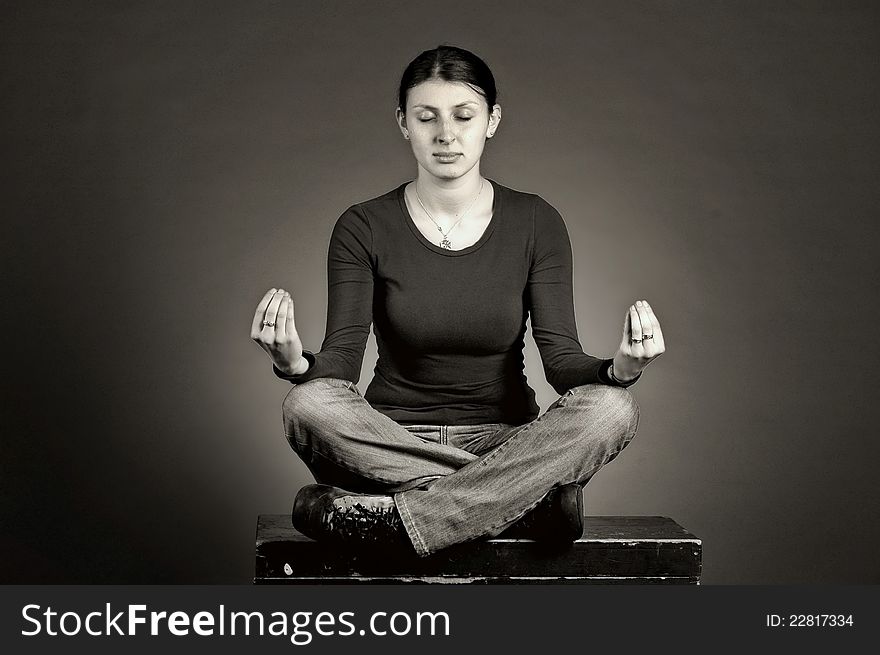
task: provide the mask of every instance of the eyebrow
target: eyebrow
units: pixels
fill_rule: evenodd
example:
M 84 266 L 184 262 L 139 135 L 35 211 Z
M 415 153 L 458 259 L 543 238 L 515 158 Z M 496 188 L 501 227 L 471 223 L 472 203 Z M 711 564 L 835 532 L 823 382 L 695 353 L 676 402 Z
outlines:
M 477 101 L 466 101 L 455 105 L 456 108 L 465 106 L 469 104 L 473 104 L 478 105 Z M 413 108 L 422 108 L 435 110 L 438 108 L 428 105 L 418 104 L 413 106 Z

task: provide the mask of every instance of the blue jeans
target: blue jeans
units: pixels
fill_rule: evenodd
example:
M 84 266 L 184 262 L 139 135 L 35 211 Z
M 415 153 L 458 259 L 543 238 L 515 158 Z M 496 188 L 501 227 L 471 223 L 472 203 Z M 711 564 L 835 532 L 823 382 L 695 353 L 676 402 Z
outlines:
M 566 392 L 538 418 L 521 426 L 497 423 L 474 425 L 402 425 L 371 407 L 351 381 L 333 378 L 318 378 L 293 386 L 283 401 L 284 428 L 289 442 L 319 483 L 334 485 L 353 492 L 391 494 L 416 553 L 423 556 L 460 542 L 498 535 L 535 507 L 554 487 L 570 483 L 584 484 L 630 442 L 639 427 L 639 407 L 628 389 L 600 384 L 579 385 Z

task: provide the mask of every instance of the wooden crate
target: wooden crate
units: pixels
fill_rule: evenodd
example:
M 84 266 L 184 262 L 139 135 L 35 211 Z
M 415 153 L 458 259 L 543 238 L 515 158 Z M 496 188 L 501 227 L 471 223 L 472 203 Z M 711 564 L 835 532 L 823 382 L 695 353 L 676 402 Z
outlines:
M 701 569 L 701 541 L 670 518 L 655 516 L 585 516 L 585 535 L 577 542 L 561 547 L 553 547 L 534 541 L 522 539 L 490 539 L 461 544 L 426 558 L 353 549 L 332 548 L 309 539 L 293 528 L 289 515 L 265 514 L 257 518 L 255 584 L 290 584 L 365 583 L 398 584 L 412 583 L 495 584 L 504 583 L 699 584 Z

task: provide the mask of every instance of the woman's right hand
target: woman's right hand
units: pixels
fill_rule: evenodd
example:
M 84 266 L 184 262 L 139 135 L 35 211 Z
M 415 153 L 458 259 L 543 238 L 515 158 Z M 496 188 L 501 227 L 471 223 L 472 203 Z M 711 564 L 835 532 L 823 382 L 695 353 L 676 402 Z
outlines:
M 289 293 L 281 289 L 269 289 L 257 306 L 252 324 L 251 338 L 266 351 L 276 367 L 283 373 L 288 375 L 304 373 L 308 368 L 308 362 L 302 356 L 302 344 L 295 327 L 293 302 Z

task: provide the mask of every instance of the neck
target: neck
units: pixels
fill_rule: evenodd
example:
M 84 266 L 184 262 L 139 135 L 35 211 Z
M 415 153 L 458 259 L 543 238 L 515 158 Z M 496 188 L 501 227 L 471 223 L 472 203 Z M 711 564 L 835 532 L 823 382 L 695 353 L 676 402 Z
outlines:
M 451 179 L 444 179 L 435 177 L 420 169 L 419 174 L 415 182 L 415 189 L 422 202 L 435 218 L 442 216 L 452 217 L 461 215 L 472 204 L 479 193 L 482 185 L 487 184 L 480 174 L 479 170 L 476 166 L 463 177 Z

